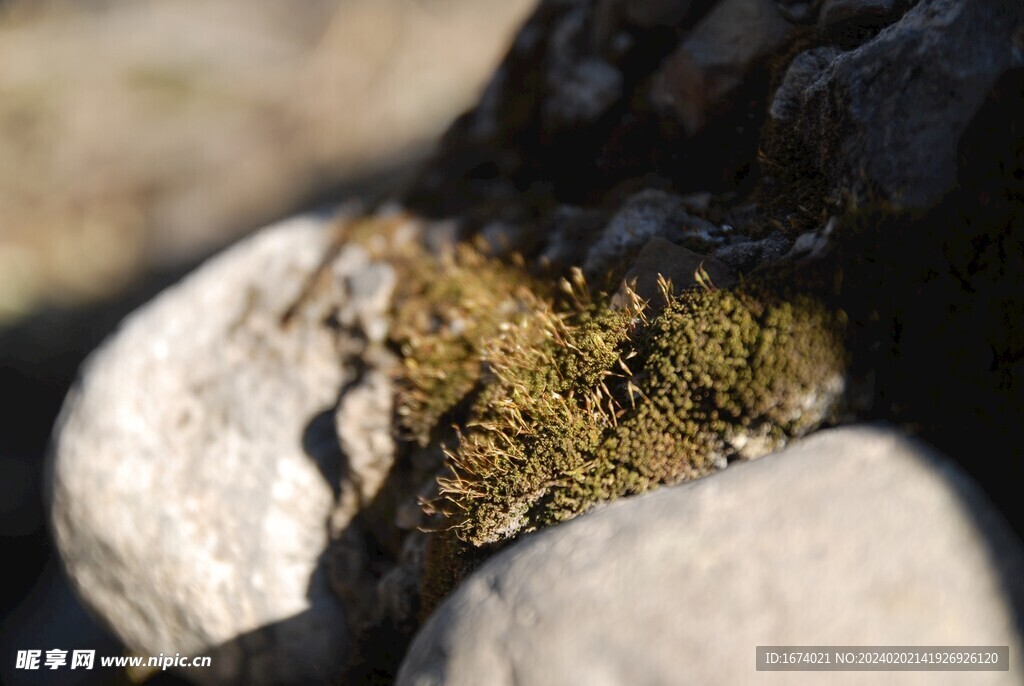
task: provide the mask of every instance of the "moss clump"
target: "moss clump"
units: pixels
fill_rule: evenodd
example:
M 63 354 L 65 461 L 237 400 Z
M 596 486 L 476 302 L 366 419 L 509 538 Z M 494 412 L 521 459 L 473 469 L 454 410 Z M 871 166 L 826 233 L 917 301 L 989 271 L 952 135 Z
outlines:
M 458 445 L 450 454 L 451 477 L 441 480 L 443 498 L 438 508 L 451 519 L 462 539 L 480 545 L 508 538 L 537 526 L 535 522 L 552 490 L 569 486 L 585 469 L 625 412 L 612 386 L 626 374 L 625 359 L 630 356 L 630 334 L 642 321 L 642 305 L 635 300 L 626 308 L 614 309 L 589 297 L 577 272 L 576 283 L 562 282 L 569 303 L 558 308 L 549 300 L 537 300 L 534 309 L 506 323 L 499 335 L 485 343 L 482 356 L 489 374 L 460 432 Z
M 574 294 L 570 310 L 562 311 L 548 303 L 510 323 L 482 349 L 489 374 L 450 457 L 452 476 L 442 481 L 441 509 L 451 520 L 460 539 L 475 545 L 488 545 L 575 516 L 599 502 L 709 473 L 731 456 L 756 456 L 780 447 L 788 438 L 807 432 L 828 417 L 842 391 L 846 357 L 842 340 L 844 320 L 809 295 L 775 296 L 766 285 L 748 285 L 736 290 L 692 290 L 670 299 L 666 308 L 653 320 L 645 323 L 642 307 L 635 303 L 621 310 Z
M 451 252 L 436 258 L 423 249 L 410 249 L 396 262 L 400 276 L 391 334 L 392 341 L 399 349 L 404 367 L 399 386 L 398 413 L 403 428 L 423 447 L 430 442 L 437 429 L 444 429 L 444 422 L 478 385 L 483 371 L 481 360 L 484 344 L 498 335 L 506 322 L 533 310 L 540 288 L 521 268 L 489 259 L 468 245 L 460 244 Z
M 616 300 L 590 294 L 580 272 L 549 289 L 519 264 L 496 261 L 461 243 L 440 258 L 414 244 L 388 256 L 400 274 L 391 335 L 404 360 L 399 380 L 399 420 L 410 436 L 423 445 L 451 440 L 438 496 L 427 506 L 439 519 L 424 578 L 424 609 L 429 611 L 463 575 L 510 538 L 582 514 L 597 503 L 707 474 L 734 457 L 755 457 L 772 451 L 830 418 L 845 387 L 844 316 L 812 295 L 780 288 L 765 277 L 726 291 L 707 287 L 674 295 L 665 283 L 663 308 L 653 315 L 634 294 Z

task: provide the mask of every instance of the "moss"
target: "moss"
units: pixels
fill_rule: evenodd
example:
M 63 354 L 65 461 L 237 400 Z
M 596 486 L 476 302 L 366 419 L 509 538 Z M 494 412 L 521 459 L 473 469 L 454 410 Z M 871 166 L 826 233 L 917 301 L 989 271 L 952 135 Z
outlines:
M 442 481 L 443 511 L 454 521 L 461 537 L 477 545 L 499 541 L 531 528 L 542 499 L 561 481 L 582 472 L 623 411 L 608 383 L 622 375 L 617 363 L 628 354 L 629 334 L 639 320 L 639 307 L 617 310 L 576 297 L 571 311 L 557 311 L 550 302 L 538 303 L 537 309 L 510 323 L 484 350 L 490 376 L 472 409 L 458 445 L 451 455 L 452 477 Z
M 805 433 L 825 419 L 842 390 L 846 358 L 842 341 L 843 320 L 809 295 L 775 296 L 765 285 L 748 285 L 733 291 L 688 291 L 674 298 L 656 318 L 644 324 L 642 307 L 613 308 L 605 302 L 575 301 L 575 310 L 563 313 L 549 306 L 517 320 L 484 349 L 491 375 L 470 413 L 451 458 L 451 477 L 443 480 L 441 511 L 453 522 L 460 537 L 476 545 L 489 544 L 575 516 L 599 502 L 709 473 L 731 456 L 757 456 L 781 446 L 788 437 Z
M 481 357 L 485 343 L 499 334 L 502 326 L 509 320 L 532 310 L 537 297 L 533 292 L 542 289 L 520 268 L 489 259 L 467 245 L 461 244 L 451 253 L 436 258 L 422 249 L 411 249 L 398 264 L 400 278 L 390 338 L 400 351 L 404 367 L 399 386 L 398 411 L 402 427 L 421 445 L 427 445 L 438 429 L 444 429 L 443 423 L 480 382 L 482 371 Z
M 809 294 L 782 287 L 764 277 L 731 290 L 701 289 L 674 295 L 666 283 L 663 308 L 652 314 L 635 295 L 615 304 L 605 294 L 592 295 L 579 270 L 552 289 L 533 277 L 519 264 L 496 261 L 461 243 L 440 258 L 413 242 L 388 256 L 400 273 L 391 336 L 403 359 L 399 387 L 399 420 L 410 437 L 424 446 L 450 438 L 445 475 L 439 478 L 440 495 L 427 506 L 439 521 L 426 568 L 423 605 L 427 613 L 461 577 L 503 543 L 523 533 L 569 519 L 601 502 L 707 474 L 734 457 L 757 457 L 827 421 L 842 393 L 846 361 L 843 316 Z

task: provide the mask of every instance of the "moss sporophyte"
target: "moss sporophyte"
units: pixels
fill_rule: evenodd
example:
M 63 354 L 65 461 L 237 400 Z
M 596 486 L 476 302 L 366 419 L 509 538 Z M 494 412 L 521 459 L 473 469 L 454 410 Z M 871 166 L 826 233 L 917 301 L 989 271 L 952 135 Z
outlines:
M 590 293 L 579 270 L 552 286 L 531 275 L 520 263 L 499 262 L 463 244 L 439 258 L 424 251 L 411 258 L 395 303 L 392 339 L 402 356 L 398 421 L 421 446 L 448 436 L 446 474 L 439 479 L 440 495 L 426 506 L 443 520 L 449 535 L 470 546 L 487 546 L 575 516 L 601 502 L 707 474 L 734 457 L 755 457 L 781 447 L 789 438 L 806 433 L 830 417 L 843 391 L 846 354 L 843 343 L 844 318 L 810 294 L 775 289 L 767 280 L 745 282 L 729 290 L 709 285 L 676 293 L 666 284 L 663 306 L 656 313 L 630 291 L 625 299 Z

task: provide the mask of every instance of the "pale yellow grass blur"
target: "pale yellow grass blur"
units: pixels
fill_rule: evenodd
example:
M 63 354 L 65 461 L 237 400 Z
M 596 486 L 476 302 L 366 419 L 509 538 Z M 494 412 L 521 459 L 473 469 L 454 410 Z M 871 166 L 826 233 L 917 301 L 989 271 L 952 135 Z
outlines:
M 111 0 L 43 4 L 26 0 L 0 11 L 0 323 L 44 303 L 65 305 L 109 294 L 146 270 L 181 262 L 283 213 L 355 176 L 415 158 L 476 96 L 535 0 Z

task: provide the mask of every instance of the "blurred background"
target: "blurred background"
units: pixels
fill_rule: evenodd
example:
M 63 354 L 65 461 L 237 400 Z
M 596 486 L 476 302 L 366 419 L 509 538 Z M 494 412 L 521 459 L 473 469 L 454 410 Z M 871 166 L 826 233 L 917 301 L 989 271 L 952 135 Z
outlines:
M 26 674 L 12 672 L 17 649 L 96 648 L 99 654 L 120 654 L 121 648 L 87 617 L 65 585 L 49 542 L 41 499 L 41 467 L 52 424 L 80 363 L 124 315 L 217 250 L 262 225 L 309 208 L 384 192 L 422 159 L 452 119 L 472 104 L 535 0 L 0 0 L 0 529 L 7 568 L 0 628 L 0 682 L 15 683 Z M 122 683 L 128 675 L 61 670 L 51 683 Z M 35 671 L 34 684 L 48 676 Z

